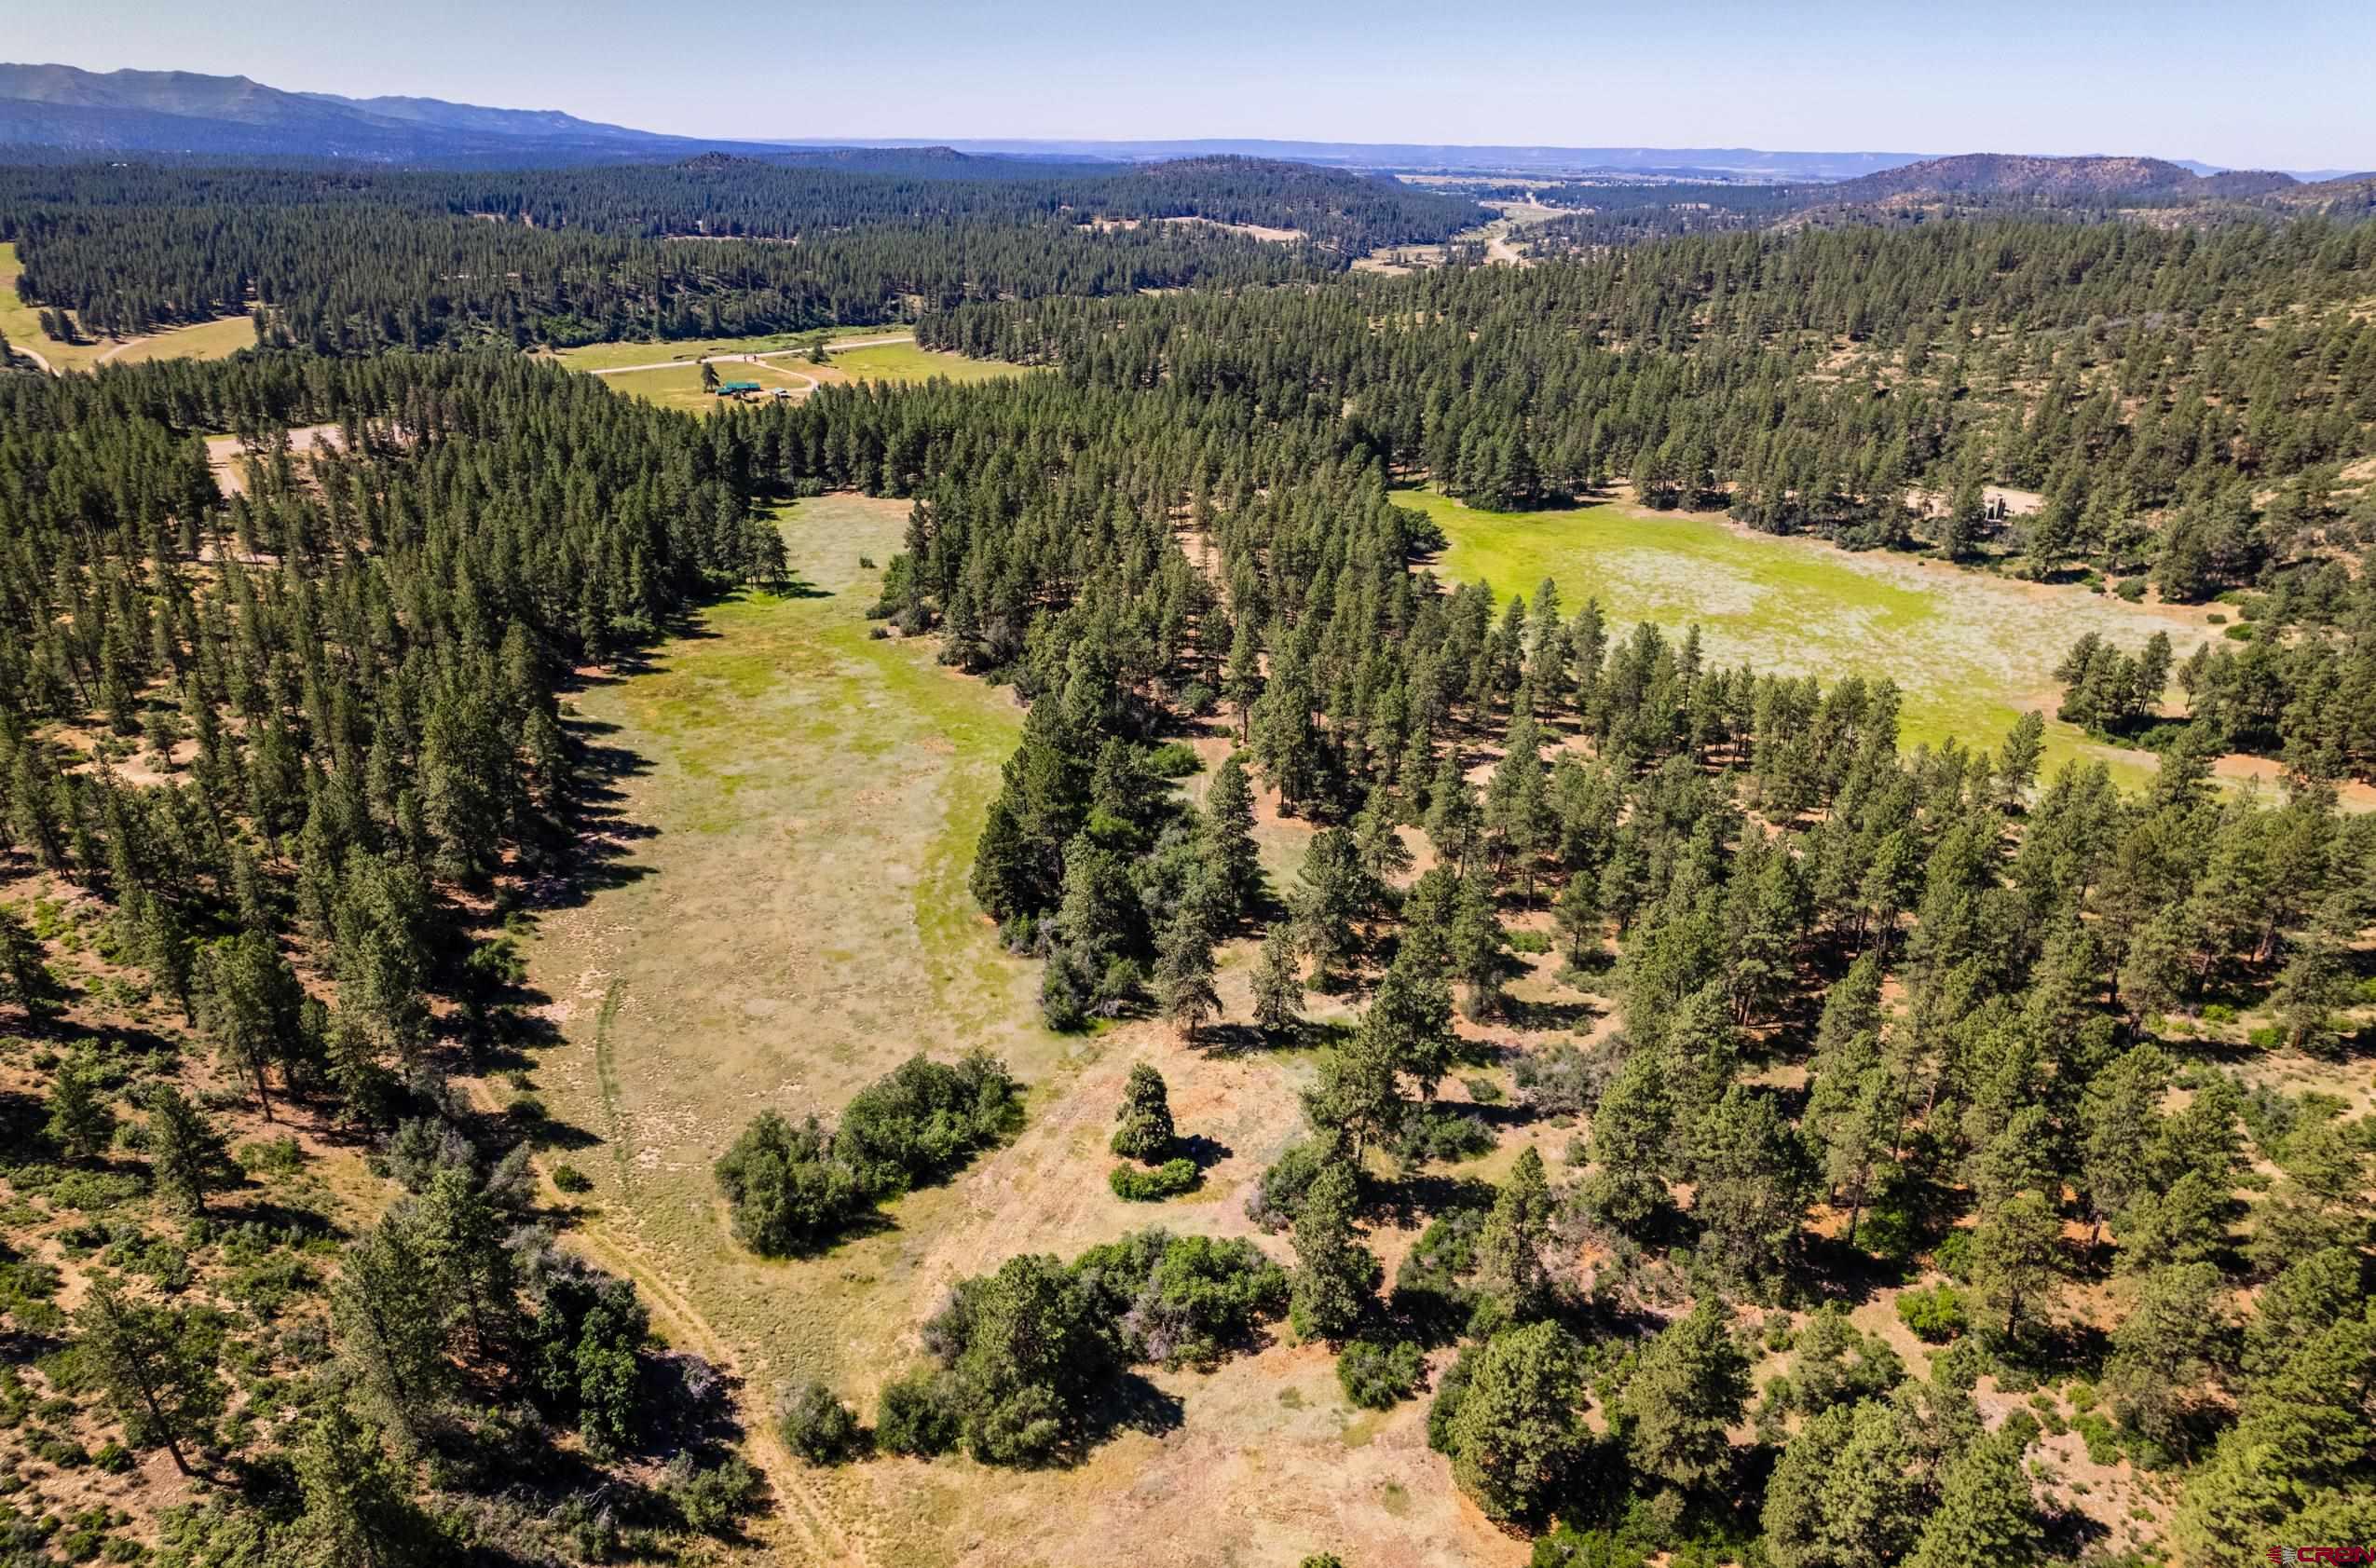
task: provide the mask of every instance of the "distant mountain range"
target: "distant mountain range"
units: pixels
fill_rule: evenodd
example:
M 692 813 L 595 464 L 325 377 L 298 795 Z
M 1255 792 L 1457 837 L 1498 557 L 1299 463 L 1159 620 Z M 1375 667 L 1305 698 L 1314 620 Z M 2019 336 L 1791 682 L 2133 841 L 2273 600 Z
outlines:
M 1841 182 L 1823 193 L 1827 199 L 1848 202 L 1879 200 L 1905 195 L 1977 195 L 2080 200 L 2126 197 L 2205 197 L 2246 198 L 2299 184 L 2290 174 L 2268 170 L 2204 172 L 2165 159 L 2128 157 L 2051 157 L 1992 154 L 1972 154 L 1923 161 Z
M 332 95 L 284 91 L 239 76 L 139 71 L 93 73 L 64 65 L 0 64 L 0 143 L 94 153 L 331 157 L 382 163 L 461 164 L 575 163 L 680 157 L 715 150 L 766 157 L 779 150 L 766 144 L 670 136 L 584 120 L 560 112 L 489 108 L 423 98 L 348 99 Z
M 1674 148 L 1341 143 L 1257 139 L 1113 141 L 1005 139 L 947 139 L 938 143 L 970 154 L 997 157 L 1140 161 L 1228 155 L 1364 169 L 1443 173 L 1486 172 L 1548 175 L 1597 172 L 1653 175 L 1714 175 L 1770 182 L 1843 180 L 1919 161 L 1928 154 L 1878 152 L 1780 152 L 1748 148 Z M 815 139 L 799 143 L 808 146 L 853 144 L 832 139 Z M 893 138 L 868 143 L 879 147 L 908 144 Z
M 1021 173 L 1018 163 L 1113 163 L 1234 155 L 1371 170 L 1557 176 L 1601 174 L 1761 183 L 1837 184 L 1827 199 L 1877 203 L 1922 192 L 2051 199 L 2164 193 L 2175 199 L 2238 199 L 2279 194 L 2297 184 L 2290 174 L 2229 171 L 2200 162 L 2137 157 L 2047 158 L 1983 154 L 1946 158 L 1901 152 L 1344 143 L 1249 139 L 1115 141 L 853 139 L 740 141 L 667 135 L 580 118 L 556 110 L 501 109 L 405 95 L 365 99 L 278 89 L 240 76 L 130 70 L 98 74 L 61 64 L 0 64 L 0 147 L 43 148 L 56 155 L 335 158 L 383 164 L 485 167 L 674 160 L 708 153 L 915 171 L 980 160 L 982 172 Z M 2332 179 L 2340 170 L 2296 171 L 2305 180 Z
M 2193 207 L 2213 204 L 2248 205 L 2275 208 L 2321 207 L 2366 208 L 2376 186 L 2376 177 L 2363 172 L 2311 182 L 2275 170 L 2219 170 L 2205 173 L 2173 161 L 2146 157 L 2046 157 L 2014 155 L 1973 154 L 1927 160 L 1832 184 L 1808 194 L 1810 210 L 1856 210 L 2014 203 L 2050 206 Z

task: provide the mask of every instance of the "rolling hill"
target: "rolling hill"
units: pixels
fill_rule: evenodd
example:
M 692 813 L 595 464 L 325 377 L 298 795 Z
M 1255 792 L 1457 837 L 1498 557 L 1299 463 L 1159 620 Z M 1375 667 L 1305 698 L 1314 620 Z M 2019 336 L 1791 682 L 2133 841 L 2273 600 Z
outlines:
M 0 64 L 0 143 L 101 153 L 164 153 L 239 157 L 314 157 L 411 164 L 547 164 L 679 157 L 713 149 L 765 156 L 779 150 L 760 145 L 662 135 L 580 119 L 558 111 L 489 108 L 424 98 L 352 99 L 280 90 L 241 76 L 145 71 L 89 72 L 61 64 Z
M 2291 176 L 2272 171 L 2222 171 L 2204 176 L 2167 159 L 2134 157 L 2055 157 L 1998 154 L 1971 154 L 1926 160 L 1843 181 L 1823 191 L 1825 203 L 1856 204 L 1909 197 L 1984 197 L 2087 203 L 2146 198 L 2247 198 L 2295 185 Z

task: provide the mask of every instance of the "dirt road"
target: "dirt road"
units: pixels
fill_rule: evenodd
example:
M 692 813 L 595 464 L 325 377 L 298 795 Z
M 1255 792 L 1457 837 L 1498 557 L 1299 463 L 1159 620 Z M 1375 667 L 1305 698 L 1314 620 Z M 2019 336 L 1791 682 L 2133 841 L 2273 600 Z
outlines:
M 753 362 L 795 356 L 804 356 L 810 351 L 804 348 L 741 354 L 705 356 L 711 363 Z M 596 369 L 588 373 L 596 375 L 607 375 L 669 369 L 698 362 L 696 359 L 678 358 L 667 361 Z M 911 334 L 894 334 L 877 337 L 841 340 L 828 344 L 828 350 L 876 347 L 914 342 Z M 786 374 L 799 375 L 814 388 L 815 379 L 795 370 Z

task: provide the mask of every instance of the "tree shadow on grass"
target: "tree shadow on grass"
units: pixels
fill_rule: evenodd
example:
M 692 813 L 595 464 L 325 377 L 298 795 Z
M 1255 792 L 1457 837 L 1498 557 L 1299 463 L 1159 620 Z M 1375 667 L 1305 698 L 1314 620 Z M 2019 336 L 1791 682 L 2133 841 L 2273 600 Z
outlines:
M 797 573 L 790 573 L 781 579 L 758 586 L 757 592 L 778 599 L 809 600 L 835 597 L 834 592 L 821 587 Z
M 1189 1159 L 1201 1171 L 1208 1170 L 1234 1154 L 1233 1148 L 1203 1135 L 1181 1135 L 1174 1139 L 1172 1157 Z
M 1184 1423 L 1184 1404 L 1181 1398 L 1159 1388 L 1140 1373 L 1131 1370 L 1123 1372 L 1105 1386 L 1099 1398 L 1083 1413 L 1078 1451 L 1070 1456 L 1074 1464 L 1087 1456 L 1087 1451 L 1127 1430 L 1159 1438 L 1181 1429 Z
M 1503 1016 L 1512 1027 L 1531 1032 L 1572 1031 L 1587 1028 L 1604 1015 L 1608 1009 L 1587 1000 L 1567 1001 L 1532 1000 L 1506 996 L 1503 1001 Z
M 602 1145 L 605 1140 L 594 1132 L 567 1122 L 547 1116 L 526 1119 L 512 1116 L 507 1118 L 516 1129 L 521 1141 L 540 1152 L 579 1152 Z
M 1910 1284 L 1922 1272 L 1918 1264 L 1874 1254 L 1835 1236 L 1808 1236 L 1794 1283 L 1817 1299 L 1853 1306 L 1872 1300 L 1880 1289 Z
M 1460 1209 L 1489 1207 L 1495 1199 L 1496 1187 L 1482 1179 L 1440 1172 L 1420 1171 L 1387 1182 L 1373 1183 L 1362 1216 L 1373 1223 L 1384 1222 L 1402 1229 L 1416 1226 L 1435 1216 Z
M 2041 1383 L 2051 1383 L 2073 1375 L 2094 1378 L 2100 1375 L 2104 1361 L 2110 1350 L 2110 1337 L 2102 1328 L 2082 1321 L 2067 1320 L 2026 1331 L 2018 1344 L 2000 1354 L 2003 1359 L 2035 1373 Z
M 1295 1043 L 1291 1040 L 1275 1043 L 1259 1029 L 1250 1024 L 1228 1022 L 1207 1024 L 1198 1032 L 1198 1046 L 1208 1055 L 1229 1057 L 1247 1055 L 1256 1051 L 1270 1048 L 1275 1044 L 1290 1045 Z

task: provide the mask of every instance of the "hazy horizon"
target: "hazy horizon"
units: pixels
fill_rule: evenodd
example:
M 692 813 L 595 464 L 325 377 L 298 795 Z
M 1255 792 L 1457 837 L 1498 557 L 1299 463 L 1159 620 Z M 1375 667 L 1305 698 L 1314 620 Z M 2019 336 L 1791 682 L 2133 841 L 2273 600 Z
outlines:
M 101 71 L 126 68 L 244 75 L 277 88 L 366 97 L 394 94 L 540 110 L 680 135 L 765 141 L 1110 141 L 1254 140 L 1522 146 L 1751 147 L 1766 150 L 2141 154 L 2242 168 L 2376 168 L 2376 10 L 2335 0 L 2262 6 L 2013 3 L 1961 16 L 1863 0 L 1822 0 L 1792 9 L 1722 0 L 1673 18 L 1611 7 L 1511 0 L 1454 15 L 1406 0 L 1255 5 L 1234 0 L 1116 25 L 1113 12 L 1074 0 L 1030 0 L 992 11 L 904 0 L 867 7 L 738 7 L 659 20 L 619 0 L 534 0 L 498 9 L 441 0 L 371 16 L 366 49 L 336 25 L 347 15 L 303 0 L 257 0 L 236 33 L 210 14 L 146 0 L 27 0 L 20 56 Z

